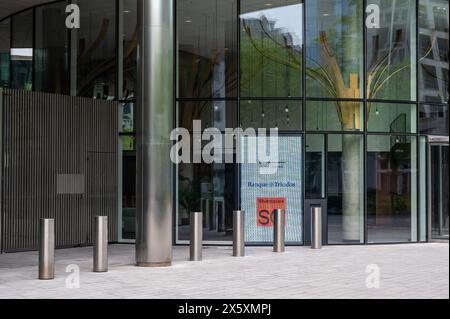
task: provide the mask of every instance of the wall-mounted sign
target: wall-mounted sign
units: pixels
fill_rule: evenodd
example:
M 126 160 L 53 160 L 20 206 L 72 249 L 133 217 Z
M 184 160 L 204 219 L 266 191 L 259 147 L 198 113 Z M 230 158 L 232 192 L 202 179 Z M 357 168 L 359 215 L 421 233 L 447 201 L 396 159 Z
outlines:
M 277 209 L 284 209 L 286 214 L 286 242 L 297 243 L 302 243 L 303 239 L 302 228 L 303 213 L 302 186 L 302 138 L 299 136 L 279 136 L 278 149 L 278 168 L 275 174 L 261 174 L 260 166 L 268 164 L 266 163 L 245 163 L 241 164 L 241 209 L 245 210 L 246 214 L 245 237 L 246 242 L 253 243 L 271 243 L 273 240 L 273 212 Z M 247 148 L 250 147 L 246 141 L 247 137 L 242 137 L 241 146 L 243 152 L 247 152 Z

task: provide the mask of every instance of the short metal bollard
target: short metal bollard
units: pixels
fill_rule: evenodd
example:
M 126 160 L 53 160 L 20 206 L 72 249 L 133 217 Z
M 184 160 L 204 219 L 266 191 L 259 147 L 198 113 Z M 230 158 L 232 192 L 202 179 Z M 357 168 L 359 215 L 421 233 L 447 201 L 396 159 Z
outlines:
M 233 256 L 236 257 L 244 257 L 245 255 L 245 234 L 244 230 L 245 226 L 245 211 L 238 210 L 233 212 Z
M 281 209 L 279 209 L 274 211 L 274 252 L 280 253 L 285 251 L 285 211 Z
M 190 218 L 190 261 L 202 261 L 202 252 L 203 230 L 202 222 L 203 220 L 203 212 L 192 212 Z
M 311 217 L 312 222 L 311 233 L 311 248 L 314 249 L 321 249 L 322 247 L 322 208 L 317 206 L 311 208 L 311 212 L 312 216 Z
M 93 272 L 108 272 L 108 216 L 97 216 L 95 219 L 95 230 L 94 253 L 94 259 Z
M 55 246 L 55 236 L 54 219 L 40 219 L 40 238 L 39 261 L 39 280 L 50 280 L 54 279 L 55 269 L 55 262 L 54 258 Z

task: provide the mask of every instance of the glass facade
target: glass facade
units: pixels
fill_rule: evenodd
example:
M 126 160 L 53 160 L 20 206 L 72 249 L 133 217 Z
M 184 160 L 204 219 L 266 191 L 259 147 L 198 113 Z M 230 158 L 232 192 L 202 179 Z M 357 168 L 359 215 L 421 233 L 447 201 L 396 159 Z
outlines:
M 449 93 L 449 52 L 449 2 L 445 0 L 419 0 L 419 32 L 420 72 L 419 76 L 420 80 L 420 102 L 448 103 Z
M 202 0 L 192 0 L 188 1 L 177 1 L 177 25 L 178 57 L 178 98 L 221 98 L 236 97 L 238 84 L 237 79 L 237 38 L 237 2 L 233 0 L 210 0 L 206 2 Z
M 116 85 L 117 69 L 116 48 L 117 44 L 116 37 L 116 8 L 110 4 L 110 0 L 99 0 L 95 1 L 85 0 L 79 0 L 79 4 L 81 15 L 80 19 L 81 26 L 77 33 L 77 91 L 79 96 L 112 100 L 116 97 Z
M 366 39 L 367 51 L 367 65 L 366 69 L 367 79 L 367 98 L 372 99 L 405 100 L 412 101 L 416 101 L 416 65 L 417 61 L 416 36 L 416 0 L 399 0 L 395 1 L 387 0 L 369 0 L 367 5 L 377 5 L 380 9 L 380 24 L 379 28 L 367 28 L 367 35 Z
M 366 168 L 367 172 L 367 214 L 368 242 L 372 243 L 395 242 L 412 242 L 417 241 L 417 145 L 417 138 L 409 136 L 377 136 L 369 135 L 368 139 Z
M 255 167 L 248 164 L 214 163 L 184 163 L 177 166 L 173 184 L 176 188 L 175 241 L 181 245 L 189 239 L 189 213 L 197 209 L 205 212 L 205 241 L 228 245 L 232 234 L 232 211 L 238 208 L 247 210 L 246 238 L 249 243 L 266 244 L 270 241 L 272 211 L 278 208 L 286 209 L 289 244 L 307 244 L 310 204 L 319 202 L 323 205 L 327 244 L 358 244 L 425 241 L 428 223 L 425 212 L 427 208 L 428 147 L 430 136 L 448 137 L 449 5 L 446 0 L 229 0 L 176 0 L 175 58 L 176 74 L 174 89 L 175 124 L 195 134 L 193 121 L 201 121 L 200 129 L 216 128 L 223 133 L 226 128 L 279 129 L 279 172 L 272 176 L 262 176 Z M 133 240 L 135 236 L 136 185 L 135 109 L 137 81 L 137 0 L 78 0 L 81 11 L 81 28 L 75 31 L 64 28 L 66 1 L 57 1 L 26 10 L 0 21 L 0 86 L 120 101 L 119 136 L 121 181 L 121 240 Z M 378 24 L 369 26 L 364 23 L 373 13 L 363 5 L 380 8 Z M 201 155 L 200 148 L 191 139 L 191 156 Z M 224 154 L 236 156 L 237 144 L 225 150 Z M 244 138 L 240 144 L 247 152 L 250 147 Z
M 10 56 L 11 34 L 11 24 L 10 19 L 6 19 L 0 22 L 0 87 L 9 87 L 10 83 Z
M 348 0 L 306 0 L 306 93 L 308 97 L 353 98 L 362 98 L 364 82 L 363 75 L 363 2 Z
M 34 54 L 33 43 L 33 24 L 34 10 L 28 10 L 24 12 L 13 16 L 12 19 L 12 34 L 10 55 L 11 65 L 11 88 L 31 91 L 33 88 L 33 58 Z
M 303 26 L 301 22 L 303 15 L 303 6 L 302 1 L 294 0 L 281 0 L 273 1 L 269 7 L 266 1 L 242 1 L 240 11 L 240 25 L 241 29 L 240 40 L 240 96 L 245 97 L 303 97 L 302 77 L 303 37 Z
M 70 90 L 70 85 L 68 51 L 68 30 L 61 27 L 59 22 L 65 20 L 66 14 L 65 12 L 66 2 L 59 2 L 52 4 L 36 8 L 35 13 L 35 43 L 34 52 L 35 56 L 34 61 L 34 85 L 36 91 L 63 94 L 69 94 Z

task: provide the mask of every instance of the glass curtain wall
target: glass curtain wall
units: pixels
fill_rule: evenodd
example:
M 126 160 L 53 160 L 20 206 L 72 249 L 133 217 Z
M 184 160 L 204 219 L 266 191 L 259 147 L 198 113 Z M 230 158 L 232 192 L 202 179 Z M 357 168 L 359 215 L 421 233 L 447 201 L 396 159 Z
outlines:
M 94 98 L 113 100 L 116 96 L 116 79 L 117 75 L 116 42 L 116 8 L 115 3 L 108 0 L 79 0 L 78 4 L 80 8 L 81 15 L 80 19 L 81 27 L 77 32 L 78 36 L 77 51 L 77 91 L 79 96 Z
M 382 136 L 369 135 L 367 139 L 367 161 L 366 165 L 367 175 L 367 213 L 368 243 L 407 242 L 417 241 L 417 138 L 412 136 Z
M 204 235 L 206 240 L 214 242 L 229 242 L 232 237 L 232 211 L 237 208 L 235 188 L 237 181 L 237 170 L 235 165 L 224 163 L 222 158 L 210 164 L 201 160 L 203 147 L 208 143 L 199 140 L 204 129 L 215 128 L 222 132 L 227 128 L 233 128 L 237 126 L 238 105 L 236 99 L 238 92 L 238 53 L 237 0 L 178 0 L 177 5 L 177 105 L 177 124 L 190 132 L 190 163 L 182 162 L 177 168 L 177 212 L 176 225 L 177 241 L 185 241 L 189 239 L 190 225 L 189 217 L 191 212 L 200 210 L 204 212 Z M 199 128 L 194 127 L 194 121 L 199 121 Z M 193 133 L 201 135 L 192 138 Z M 233 153 L 234 148 L 225 151 Z M 201 142 L 198 147 L 196 142 Z
M 293 154 L 305 155 L 305 190 L 298 190 L 303 198 L 329 198 L 329 243 L 357 243 L 362 241 L 362 234 L 346 236 L 346 201 L 356 200 L 356 194 L 365 193 L 368 214 L 366 238 L 370 242 L 415 241 L 417 224 L 414 212 L 419 204 L 417 200 L 417 141 L 429 135 L 448 135 L 448 73 L 449 5 L 447 0 L 304 0 L 278 0 L 270 2 L 259 0 L 177 0 L 177 71 L 176 94 L 177 124 L 191 131 L 193 119 L 202 121 L 202 129 L 216 126 L 222 131 L 227 127 L 278 128 L 284 144 Z M 54 27 L 65 17 L 64 7 L 67 1 L 56 2 L 18 13 L 0 22 L 0 86 L 68 94 L 70 77 L 71 94 L 94 98 L 120 100 L 122 108 L 120 138 L 123 155 L 123 207 L 128 210 L 124 217 L 124 238 L 134 238 L 134 221 L 134 109 L 136 81 L 136 0 L 78 0 L 81 10 L 81 30 L 71 32 L 71 44 L 66 30 Z M 229 241 L 231 213 L 240 203 L 240 167 L 232 164 L 184 164 L 179 166 L 177 224 L 184 228 L 182 238 L 187 238 L 187 213 L 196 206 L 211 213 L 214 228 L 206 237 L 218 242 Z M 380 26 L 364 29 L 364 3 L 380 7 Z M 361 149 L 364 145 L 367 190 L 361 190 L 361 184 L 345 182 L 361 176 Z M 361 216 L 354 213 L 352 224 L 361 226 Z M 303 165 L 301 157 L 291 161 Z M 307 136 L 303 153 L 303 133 Z
M 60 94 L 69 94 L 70 84 L 70 80 L 68 68 L 68 32 L 63 23 L 66 18 L 65 8 L 68 2 L 64 1 L 48 5 L 37 7 L 35 11 L 36 18 L 35 23 L 34 72 L 34 86 L 36 91 Z
M 240 97 L 302 97 L 302 88 L 303 28 L 302 22 L 303 10 L 302 1 L 292 0 L 270 1 L 245 0 L 241 1 L 240 16 L 241 33 L 240 38 Z
M 328 199 L 327 203 L 328 219 L 328 243 L 332 244 L 336 243 L 353 244 L 364 243 L 364 135 L 343 134 L 337 135 L 332 134 L 328 136 L 327 161 L 327 177 Z
M 416 101 L 417 84 L 416 63 L 416 0 L 368 0 L 367 5 L 377 5 L 380 9 L 380 27 L 367 28 L 367 65 L 366 69 L 367 79 L 367 99 L 374 99 L 403 100 Z
M 33 37 L 34 27 L 33 23 L 34 19 L 34 13 L 33 9 L 17 14 L 12 17 L 12 41 L 10 57 L 11 61 L 11 88 L 30 91 L 33 89 L 33 57 L 34 53 L 33 46 Z
M 11 30 L 10 19 L 6 19 L 0 22 L 0 87 L 9 87 L 10 83 L 10 54 L 11 36 L 10 34 Z
M 121 32 L 119 32 L 119 39 L 121 35 L 123 40 L 119 43 L 120 51 L 122 58 L 121 72 L 119 72 L 119 82 L 120 94 L 119 98 L 126 100 L 135 100 L 137 80 L 137 4 L 137 0 L 119 0 L 119 10 L 118 14 L 122 16 L 121 21 L 118 23 L 121 27 Z
M 306 93 L 308 97 L 351 98 L 363 98 L 363 23 L 363 1 L 341 0 L 306 0 L 306 69 Z
M 177 12 L 178 72 L 178 98 L 193 98 L 200 99 L 237 97 L 237 25 L 236 21 L 237 15 L 237 2 L 233 0 L 177 0 Z
M 420 101 L 434 103 L 448 103 L 449 93 L 448 87 L 449 85 L 449 21 L 449 2 L 446 0 L 420 0 L 419 3 L 419 57 L 420 65 L 419 69 L 420 91 Z
M 117 22 L 118 30 L 118 75 L 117 84 L 119 96 L 118 97 L 121 103 L 120 114 L 120 147 L 121 151 L 120 174 L 122 178 L 120 182 L 122 195 L 121 202 L 121 218 L 119 222 L 121 226 L 121 237 L 123 241 L 134 241 L 136 234 L 136 159 L 135 108 L 137 81 L 137 0 L 118 0 Z

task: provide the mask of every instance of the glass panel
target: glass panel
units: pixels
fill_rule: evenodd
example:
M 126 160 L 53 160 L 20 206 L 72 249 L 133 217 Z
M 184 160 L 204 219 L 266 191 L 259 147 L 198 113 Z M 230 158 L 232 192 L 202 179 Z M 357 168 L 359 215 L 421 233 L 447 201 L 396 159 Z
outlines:
M 9 87 L 10 77 L 10 19 L 7 19 L 0 22 L 0 87 Z
M 439 145 L 431 147 L 431 186 L 431 199 L 432 239 L 449 239 L 449 201 L 448 197 L 449 191 L 449 147 Z
M 358 102 L 320 101 L 311 101 L 306 103 L 306 129 L 310 131 L 362 131 L 364 128 L 363 115 L 364 117 L 363 104 Z
M 434 135 L 449 135 L 449 109 L 448 105 L 420 105 L 420 110 L 419 125 L 421 134 Z
M 137 4 L 136 0 L 123 0 L 123 30 L 122 34 L 123 38 L 122 43 L 123 65 L 123 77 L 121 87 L 122 90 L 121 95 L 121 99 L 131 99 L 135 98 L 136 91 L 137 71 Z
M 13 16 L 12 19 L 12 27 L 13 33 L 12 38 L 11 57 L 11 76 L 12 80 L 11 87 L 14 89 L 18 89 L 31 91 L 33 83 L 32 82 L 33 73 L 32 69 L 33 59 L 33 10 L 28 10 L 24 12 Z
M 328 217 L 328 243 L 344 243 L 348 244 L 357 243 L 364 243 L 364 150 L 364 135 L 347 135 L 328 135 L 327 170 L 327 179 L 328 199 L 327 203 Z
M 265 0 L 241 0 L 240 20 L 241 26 L 240 70 L 241 78 L 241 96 L 250 97 L 302 97 L 302 59 L 303 37 L 303 5 L 301 0 L 276 0 L 269 3 Z
M 237 91 L 237 2 L 233 0 L 177 0 L 178 66 L 178 98 L 191 98 L 236 97 Z
M 241 101 L 240 116 L 241 126 L 244 128 L 255 128 L 253 129 L 264 128 L 268 129 L 273 128 L 277 128 L 282 131 L 290 131 L 301 130 L 302 124 L 302 101 L 258 101 L 252 100 L 250 101 Z
M 419 58 L 420 62 L 420 100 L 427 102 L 448 103 L 449 96 L 448 91 L 449 58 L 448 54 L 449 48 L 449 4 L 448 0 L 420 0 L 419 15 L 419 36 L 420 54 Z
M 423 242 L 427 241 L 427 222 L 428 224 L 427 218 L 428 202 L 427 186 L 428 182 L 427 177 L 427 137 L 419 137 L 420 153 L 420 166 L 419 175 L 420 207 L 419 213 L 420 223 L 420 241 Z
M 135 142 L 134 107 L 134 103 L 123 103 L 120 108 L 120 115 L 122 119 L 120 130 L 120 137 L 122 156 L 122 180 L 121 178 L 122 190 L 122 239 L 129 240 L 135 239 L 136 233 L 135 227 L 136 223 L 136 152 L 135 154 L 136 147 Z
M 363 1 L 341 0 L 306 0 L 306 45 L 307 80 L 306 87 L 308 96 L 315 97 L 354 98 L 361 98 L 363 93 L 363 16 Z
M 34 55 L 35 55 L 35 79 L 34 83 L 36 91 L 63 94 L 68 94 L 70 86 L 68 71 L 67 37 L 68 33 L 66 28 L 61 27 L 62 22 L 66 19 L 65 9 L 67 2 L 61 2 L 36 8 L 36 39 Z
M 102 99 L 114 99 L 116 92 L 116 79 L 117 75 L 116 68 L 116 21 L 115 17 L 116 11 L 110 0 L 79 0 L 79 4 L 81 13 L 81 27 L 78 31 L 78 57 L 77 61 L 78 67 L 78 95 L 81 96 Z
M 178 201 L 177 228 L 178 240 L 184 241 L 189 240 L 190 228 L 190 223 L 189 216 L 191 212 L 198 211 L 204 211 L 204 240 L 220 242 L 232 240 L 232 231 L 233 223 L 232 218 L 233 210 L 237 208 L 236 199 L 235 184 L 237 176 L 236 171 L 236 166 L 232 164 L 180 164 L 178 167 Z
M 410 104 L 398 104 L 376 103 L 368 103 L 367 118 L 368 116 L 368 131 L 375 132 L 407 133 L 417 133 L 417 109 L 416 105 Z
M 122 127 L 120 128 L 122 147 L 122 151 L 135 151 L 135 135 L 132 133 L 135 133 L 134 122 L 134 103 L 126 103 L 121 106 Z
M 416 101 L 416 9 L 415 0 L 368 0 L 367 5 L 377 5 L 380 9 L 380 28 L 367 28 L 367 99 L 374 99 L 410 100 Z
M 415 241 L 417 237 L 417 195 L 417 141 L 416 137 L 396 136 L 368 136 L 367 163 L 367 187 L 368 239 L 370 243 L 403 242 Z
M 325 198 L 326 194 L 325 193 L 325 136 L 318 134 L 307 134 L 306 139 L 305 171 L 305 198 L 310 199 L 314 199 Z
M 122 159 L 122 230 L 122 239 L 128 240 L 132 240 L 136 238 L 136 156 L 134 152 L 124 151 Z
M 178 120 L 179 126 L 188 129 L 189 131 L 193 131 L 193 121 L 201 121 L 201 126 L 202 130 L 209 128 L 216 128 L 223 131 L 227 128 L 237 128 L 237 102 L 215 101 L 187 101 L 178 103 Z

